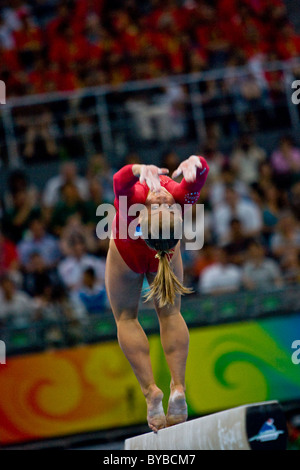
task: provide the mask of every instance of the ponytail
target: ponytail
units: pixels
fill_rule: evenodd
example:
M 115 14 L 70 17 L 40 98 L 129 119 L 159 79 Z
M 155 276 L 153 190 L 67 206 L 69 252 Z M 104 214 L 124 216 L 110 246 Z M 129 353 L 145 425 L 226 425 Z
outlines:
M 148 300 L 155 299 L 158 303 L 159 307 L 163 307 L 168 304 L 174 305 L 175 299 L 177 294 L 181 295 L 190 294 L 192 291 L 192 289 L 186 287 L 182 284 L 173 271 L 170 265 L 170 260 L 168 255 L 171 251 L 158 251 L 156 256 L 159 260 L 158 270 L 154 280 L 150 287 L 150 291 L 145 297 L 145 301 L 150 301 Z

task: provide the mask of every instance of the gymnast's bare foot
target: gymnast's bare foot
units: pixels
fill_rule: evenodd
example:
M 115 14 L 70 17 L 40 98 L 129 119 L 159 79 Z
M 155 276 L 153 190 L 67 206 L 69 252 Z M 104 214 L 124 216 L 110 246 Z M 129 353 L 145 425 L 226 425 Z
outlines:
M 171 387 L 171 392 L 168 405 L 168 409 L 166 419 L 166 425 L 167 427 L 181 423 L 186 421 L 188 416 L 184 387 L 180 386 Z
M 147 418 L 149 427 L 152 431 L 156 432 L 160 429 L 164 428 L 166 425 L 166 419 L 162 404 L 163 394 L 161 390 L 157 386 L 153 385 L 149 389 L 145 395 L 147 406 Z

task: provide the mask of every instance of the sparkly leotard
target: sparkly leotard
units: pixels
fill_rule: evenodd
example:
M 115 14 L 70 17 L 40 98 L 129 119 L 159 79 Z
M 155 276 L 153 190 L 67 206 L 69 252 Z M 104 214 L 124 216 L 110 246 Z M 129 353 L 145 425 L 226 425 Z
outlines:
M 123 166 L 114 176 L 114 186 L 116 215 L 113 224 L 113 236 L 117 249 L 125 262 L 131 270 L 137 273 L 157 272 L 158 264 L 158 259 L 155 257 L 156 253 L 153 249 L 149 248 L 142 237 L 137 235 L 134 240 L 128 236 L 124 238 L 120 238 L 120 224 L 122 220 L 127 228 L 136 217 L 132 217 L 120 210 L 120 196 L 127 196 L 127 208 L 136 203 L 145 204 L 149 191 L 149 189 L 146 183 L 140 183 L 138 177 L 134 176 L 131 165 Z M 169 177 L 164 175 L 160 175 L 160 184 L 175 198 L 175 203 L 179 204 L 183 209 L 185 204 L 195 204 L 199 198 L 201 189 L 205 182 L 210 168 L 204 158 L 200 156 L 199 158 L 202 164 L 202 168 L 197 168 L 197 173 L 196 180 L 191 183 L 186 182 L 184 178 L 179 184 Z

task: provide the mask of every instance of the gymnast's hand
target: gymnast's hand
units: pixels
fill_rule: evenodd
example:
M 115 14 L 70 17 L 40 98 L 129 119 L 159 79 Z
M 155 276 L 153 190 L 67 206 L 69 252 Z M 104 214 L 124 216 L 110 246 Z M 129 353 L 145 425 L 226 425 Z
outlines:
M 133 164 L 132 171 L 135 176 L 139 177 L 139 181 L 142 183 L 144 182 L 149 186 L 150 191 L 155 192 L 159 192 L 161 187 L 160 182 L 159 175 L 168 174 L 169 170 L 165 168 L 160 168 L 154 165 L 147 165 Z
M 184 179 L 185 178 L 186 182 L 193 182 L 196 180 L 197 172 L 197 168 L 202 168 L 202 165 L 198 156 L 192 155 L 194 156 L 191 156 L 186 160 L 181 163 L 177 169 L 173 172 L 172 177 L 172 178 L 176 179 L 179 175 L 183 174 Z

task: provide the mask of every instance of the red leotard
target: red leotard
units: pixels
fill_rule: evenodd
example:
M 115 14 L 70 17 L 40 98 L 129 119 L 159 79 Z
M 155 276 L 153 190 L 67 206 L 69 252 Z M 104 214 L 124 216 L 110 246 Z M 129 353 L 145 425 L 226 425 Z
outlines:
M 114 204 L 117 212 L 113 224 L 113 229 L 112 233 L 117 249 L 125 262 L 131 270 L 137 273 L 157 272 L 159 259 L 155 258 L 156 251 L 147 246 L 144 240 L 140 237 L 133 239 L 128 236 L 125 240 L 119 237 L 119 223 L 124 217 L 120 210 L 119 200 L 120 196 L 127 196 L 127 203 L 128 209 L 131 205 L 139 203 L 144 205 L 149 191 L 147 184 L 139 182 L 139 177 L 134 176 L 132 170 L 132 164 L 125 166 L 114 175 L 114 187 L 115 199 Z M 200 191 L 206 180 L 209 170 L 209 166 L 203 157 L 199 157 L 203 167 L 197 169 L 197 173 L 196 180 L 191 183 L 187 183 L 184 178 L 179 184 L 166 175 L 160 175 L 160 184 L 175 198 L 175 203 L 180 204 L 182 208 L 186 204 L 192 204 L 196 203 L 200 195 Z M 127 228 L 129 223 L 137 217 L 131 217 L 125 214 L 125 222 Z

